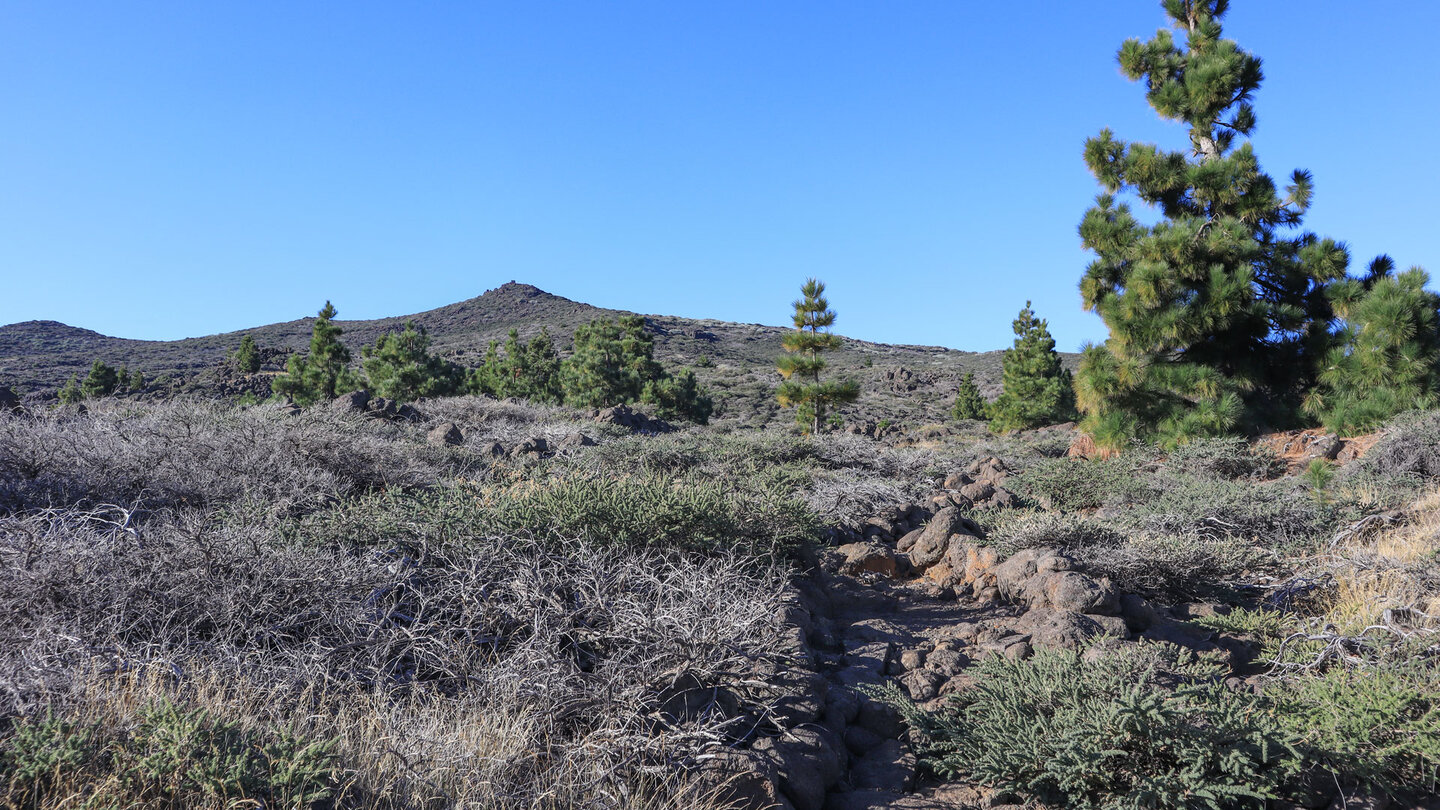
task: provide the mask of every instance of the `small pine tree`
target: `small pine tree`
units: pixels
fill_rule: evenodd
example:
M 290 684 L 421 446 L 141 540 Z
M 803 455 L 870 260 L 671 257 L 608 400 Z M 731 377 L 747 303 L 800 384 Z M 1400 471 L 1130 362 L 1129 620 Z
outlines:
M 80 392 L 83 398 L 88 399 L 96 398 L 110 395 L 115 391 L 118 384 L 118 372 L 100 360 L 95 360 L 85 379 L 80 384 Z
M 358 389 L 364 382 L 348 367 L 350 352 L 338 339 L 343 330 L 332 322 L 337 312 L 329 300 L 314 321 L 309 355 L 290 355 L 285 373 L 275 378 L 272 387 L 277 395 L 287 396 L 300 405 L 308 405 L 318 401 L 332 399 L 339 394 Z
M 380 396 L 403 402 L 412 401 L 421 397 L 445 396 L 454 393 L 457 385 L 457 375 L 452 366 L 439 357 L 429 353 L 430 338 L 424 328 L 407 320 L 403 331 L 397 333 L 389 332 L 381 334 L 374 345 L 362 349 L 364 371 L 374 392 Z
M 653 362 L 653 345 L 643 331 L 643 319 L 638 316 L 624 316 L 618 323 L 603 319 L 579 327 L 575 332 L 573 353 L 562 365 L 561 374 L 565 403 L 573 407 L 595 408 L 638 401 L 648 380 L 639 375 L 648 373 L 658 377 L 659 366 Z
M 511 329 L 501 356 L 498 342 L 492 341 L 479 368 L 469 369 L 465 385 L 467 391 L 499 398 L 516 397 L 549 404 L 558 404 L 562 399 L 560 376 L 560 359 L 547 329 L 543 328 L 527 345 L 521 342 L 518 330 Z
M 259 371 L 261 363 L 257 346 L 252 336 L 247 334 L 242 337 L 239 346 L 233 356 L 233 360 L 236 370 L 245 374 L 253 374 Z
M 656 405 L 659 418 L 670 420 L 683 419 L 700 424 L 707 424 L 714 410 L 714 401 L 699 384 L 693 371 L 688 368 L 673 376 L 667 375 L 648 383 L 642 396 L 642 402 Z
M 1321 420 L 1329 430 L 1347 435 L 1377 428 L 1390 417 L 1404 410 L 1435 407 L 1440 388 L 1440 297 L 1426 289 L 1429 277 L 1420 267 L 1393 276 L 1393 262 L 1384 255 L 1371 264 L 1369 275 L 1363 279 L 1348 279 L 1335 283 L 1326 291 L 1343 323 L 1334 338 L 1335 344 L 1321 370 L 1318 385 L 1306 398 L 1305 411 Z
M 142 371 L 137 371 L 131 373 L 129 388 L 130 392 L 143 392 L 146 388 L 148 383 Z
M 69 381 L 62 387 L 58 390 L 57 394 L 60 402 L 64 404 L 77 404 L 84 400 L 84 396 L 81 392 L 77 377 L 72 375 Z
M 117 389 L 129 390 L 131 385 L 131 377 L 127 367 L 122 365 L 117 374 Z
M 1012 324 L 1016 337 L 1013 348 L 1006 351 L 1003 360 L 1003 391 L 991 407 L 991 428 L 997 432 L 1025 429 L 1072 420 L 1074 416 L 1074 397 L 1071 373 L 1064 369 L 1045 321 L 1036 318 L 1028 301 Z
M 973 373 L 966 372 L 959 385 L 956 398 L 951 410 L 951 418 L 957 421 L 966 420 L 983 420 L 987 418 L 988 406 L 975 382 Z
M 802 298 L 793 302 L 795 331 L 786 334 L 782 340 L 782 348 L 788 353 L 777 359 L 777 369 L 784 380 L 776 391 L 781 407 L 797 407 L 797 423 L 817 434 L 831 406 L 855 401 L 859 394 L 858 384 L 848 381 L 821 382 L 820 374 L 828 364 L 818 356 L 821 352 L 838 349 L 841 345 L 840 338 L 828 331 L 837 318 L 824 297 L 825 285 L 817 279 L 810 278 L 801 286 Z
M 618 321 L 596 320 L 575 330 L 573 354 L 560 365 L 559 378 L 565 403 L 573 407 L 595 408 L 639 402 L 657 405 L 662 418 L 678 418 L 705 423 L 713 411 L 713 401 L 689 369 L 672 378 L 654 358 L 653 337 L 645 331 L 643 316 L 621 316 Z M 533 340 L 529 360 L 535 381 L 543 376 L 533 371 L 535 367 L 550 368 L 548 333 L 538 346 Z

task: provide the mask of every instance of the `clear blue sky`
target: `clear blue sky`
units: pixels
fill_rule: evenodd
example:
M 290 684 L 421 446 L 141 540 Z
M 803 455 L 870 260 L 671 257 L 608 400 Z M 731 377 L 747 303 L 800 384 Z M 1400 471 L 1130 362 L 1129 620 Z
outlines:
M 9 2 L 0 7 L 0 323 L 49 318 L 123 337 L 165 339 L 218 332 L 312 314 L 328 298 L 346 319 L 411 313 L 474 296 L 513 278 L 596 306 L 784 325 L 801 280 L 813 274 L 828 282 L 840 333 L 863 339 L 984 350 L 1010 345 L 1010 321 L 1028 297 L 1068 350 L 1105 335 L 1102 323 L 1081 309 L 1076 284 L 1087 262 L 1075 229 L 1097 188 L 1081 162 L 1082 141 L 1108 124 L 1123 138 L 1180 146 L 1184 130 L 1154 118 L 1140 88 L 1119 76 L 1113 53 L 1126 36 L 1147 37 L 1164 22 L 1158 0 L 1068 3 L 877 2 L 172 2 Z M 1440 240 L 1433 186 L 1440 177 L 1439 3 L 1235 0 L 1226 33 L 1265 60 L 1267 79 L 1258 96 L 1257 155 L 1277 179 L 1300 166 L 1314 171 L 1317 192 L 1307 226 L 1350 244 L 1357 268 L 1379 251 L 1440 274 Z

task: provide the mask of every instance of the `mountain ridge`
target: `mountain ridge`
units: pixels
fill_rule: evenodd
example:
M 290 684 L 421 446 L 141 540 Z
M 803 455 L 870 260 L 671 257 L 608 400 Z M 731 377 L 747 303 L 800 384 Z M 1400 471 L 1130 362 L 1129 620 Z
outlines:
M 35 320 L 0 326 L 0 386 L 12 386 L 18 393 L 36 395 L 56 389 L 72 376 L 83 376 L 95 359 L 141 371 L 151 380 L 164 376 L 204 391 L 206 375 L 215 373 L 245 333 L 251 335 L 265 353 L 268 371 L 280 371 L 288 353 L 307 350 L 313 316 L 205 336 L 163 341 L 118 338 L 51 320 Z M 372 319 L 335 321 L 343 330 L 342 340 L 358 360 L 360 348 L 411 320 L 429 330 L 434 352 L 461 364 L 476 365 L 491 340 L 502 340 L 512 327 L 526 338 L 547 327 L 561 351 L 568 350 L 575 328 L 591 320 L 641 313 L 597 307 L 546 292 L 536 286 L 512 281 L 475 297 L 414 314 Z M 857 411 L 871 418 L 942 419 L 961 376 L 972 371 L 985 392 L 998 393 L 1001 351 L 971 352 L 935 346 L 881 344 L 842 336 L 843 350 L 826 355 L 833 371 L 858 381 L 864 393 Z M 692 366 L 720 400 L 734 399 L 749 420 L 769 421 L 777 412 L 771 392 L 778 379 L 773 367 L 786 327 L 644 314 L 648 328 L 655 336 L 656 358 L 670 367 Z M 1077 355 L 1064 355 L 1071 366 Z

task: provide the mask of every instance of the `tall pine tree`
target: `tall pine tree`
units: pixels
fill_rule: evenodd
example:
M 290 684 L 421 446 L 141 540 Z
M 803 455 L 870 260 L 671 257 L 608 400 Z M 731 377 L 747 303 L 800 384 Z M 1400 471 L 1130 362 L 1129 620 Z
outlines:
M 115 391 L 118 385 L 118 374 L 116 370 L 97 358 L 93 364 L 88 374 L 80 384 L 79 389 L 81 396 L 85 399 L 91 399 L 110 395 Z
M 860 395 L 858 385 L 848 381 L 821 381 L 820 374 L 828 364 L 818 355 L 825 351 L 838 349 L 841 345 L 840 338 L 828 331 L 837 318 L 824 297 L 825 285 L 811 277 L 801 286 L 802 298 L 793 302 L 795 331 L 786 334 L 782 340 L 782 348 L 788 353 L 777 359 L 777 369 L 784 380 L 777 389 L 777 398 L 781 407 L 797 407 L 797 423 L 814 433 L 818 432 L 828 409 L 835 405 L 852 402 Z
M 1046 321 L 1037 319 L 1028 301 L 1012 324 L 1016 337 L 1013 347 L 1005 352 L 1003 359 L 1003 391 L 990 407 L 992 429 L 998 432 L 1032 428 L 1069 421 L 1075 417 L 1072 374 L 1062 366 Z
M 1124 143 L 1107 128 L 1086 143 L 1084 159 L 1104 189 L 1079 226 L 1083 245 L 1096 254 L 1081 284 L 1084 306 L 1102 316 L 1111 334 L 1103 345 L 1086 347 L 1076 385 L 1085 428 L 1101 446 L 1117 447 L 1140 438 L 1172 446 L 1192 438 L 1292 423 L 1326 346 L 1332 313 L 1323 286 L 1344 275 L 1349 257 L 1340 244 L 1296 231 L 1311 199 L 1311 174 L 1297 169 L 1283 193 L 1261 168 L 1248 139 L 1257 122 L 1251 101 L 1262 80 L 1261 60 L 1220 35 L 1228 0 L 1165 0 L 1163 6 L 1183 42 L 1164 29 L 1147 42 L 1130 39 L 1119 49 L 1119 65 L 1128 79 L 1145 81 L 1148 102 L 1161 117 L 1188 125 L 1190 142 L 1184 150 L 1167 151 L 1150 144 Z M 1152 226 L 1141 223 L 1115 194 L 1128 193 L 1159 210 L 1160 221 Z
M 356 390 L 363 384 L 359 376 L 349 369 L 350 351 L 338 340 L 343 330 L 332 321 L 338 313 L 328 300 L 313 323 L 309 354 L 304 356 L 296 354 L 288 359 L 286 372 L 276 377 L 271 386 L 277 395 L 286 396 L 303 406 L 319 401 L 332 399 L 339 394 Z
M 233 356 L 234 365 L 237 371 L 246 374 L 253 374 L 259 371 L 261 363 L 257 346 L 251 334 L 246 334 L 242 338 L 238 347 Z

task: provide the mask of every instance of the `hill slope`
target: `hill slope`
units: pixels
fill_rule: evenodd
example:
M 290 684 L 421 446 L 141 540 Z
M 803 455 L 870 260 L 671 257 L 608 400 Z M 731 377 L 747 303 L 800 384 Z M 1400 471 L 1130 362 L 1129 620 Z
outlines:
M 143 341 L 112 337 L 52 321 L 32 321 L 0 327 L 0 383 L 23 393 L 53 391 L 74 375 L 82 376 L 95 359 L 143 371 L 151 380 L 165 374 L 204 390 L 206 380 L 247 332 L 268 355 L 267 370 L 280 371 L 286 354 L 307 349 L 312 320 L 307 318 L 222 334 L 172 341 Z M 465 364 L 475 364 L 491 340 L 502 340 L 512 327 L 527 337 L 547 326 L 563 352 L 568 349 L 575 328 L 593 319 L 632 313 L 595 307 L 557 296 L 529 285 L 511 282 L 477 297 L 418 314 L 373 320 L 340 321 L 344 341 L 356 356 L 379 335 L 411 319 L 429 329 L 436 352 Z M 1001 351 L 974 353 L 935 347 L 878 344 L 846 338 L 843 349 L 827 357 L 836 372 L 860 382 L 864 394 L 851 415 L 857 418 L 901 420 L 913 424 L 941 419 L 962 374 L 971 370 L 987 395 L 998 393 Z M 668 366 L 696 365 L 699 378 L 713 389 L 722 415 L 752 423 L 766 423 L 778 413 L 771 392 L 778 379 L 773 366 L 785 328 L 647 314 L 647 326 L 654 332 L 657 357 Z

